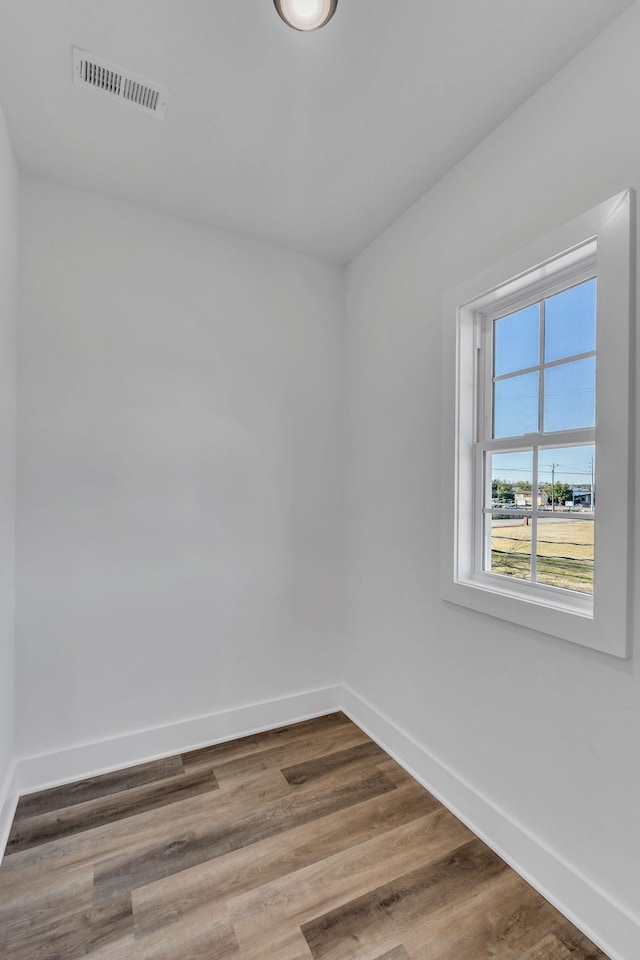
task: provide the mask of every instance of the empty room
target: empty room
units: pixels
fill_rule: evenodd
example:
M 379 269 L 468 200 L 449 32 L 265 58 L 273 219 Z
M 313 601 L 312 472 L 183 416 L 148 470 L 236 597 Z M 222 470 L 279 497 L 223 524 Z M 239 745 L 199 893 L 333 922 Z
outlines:
M 640 679 L 638 466 L 637 193 L 640 188 L 640 0 L 0 0 L 0 959 L 21 960 L 636 960 L 640 957 Z

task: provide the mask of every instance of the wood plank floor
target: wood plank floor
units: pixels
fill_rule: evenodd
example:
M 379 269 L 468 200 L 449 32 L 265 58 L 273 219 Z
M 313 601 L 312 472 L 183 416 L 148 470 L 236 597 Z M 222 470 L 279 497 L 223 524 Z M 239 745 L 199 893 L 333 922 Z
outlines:
M 0 957 L 4 960 L 355 960 L 608 960 L 603 954 L 341 713 L 325 717 L 38 793 L 20 800 L 0 874 Z

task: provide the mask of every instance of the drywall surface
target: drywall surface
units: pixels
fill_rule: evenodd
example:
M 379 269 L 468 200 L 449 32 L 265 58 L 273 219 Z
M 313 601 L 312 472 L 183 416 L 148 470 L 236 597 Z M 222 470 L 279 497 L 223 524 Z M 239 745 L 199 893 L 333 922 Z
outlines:
M 340 672 L 342 590 L 344 269 L 310 258 L 39 180 L 22 181 L 20 383 L 17 705 L 16 734 L 19 755 L 55 750 L 330 686 Z
M 640 918 L 640 764 L 640 677 L 637 664 L 640 642 L 637 628 L 632 659 L 622 661 L 442 602 L 440 598 L 441 400 L 441 304 L 443 292 L 628 186 L 640 190 L 640 125 L 635 121 L 640 80 L 640 4 L 634 6 L 499 128 L 349 266 L 347 285 L 348 485 L 347 506 L 346 683 L 360 696 L 629 911 Z
M 0 807 L 2 803 L 2 792 L 13 756 L 14 736 L 14 572 L 16 391 L 17 256 L 18 234 L 18 174 L 2 111 L 0 106 Z

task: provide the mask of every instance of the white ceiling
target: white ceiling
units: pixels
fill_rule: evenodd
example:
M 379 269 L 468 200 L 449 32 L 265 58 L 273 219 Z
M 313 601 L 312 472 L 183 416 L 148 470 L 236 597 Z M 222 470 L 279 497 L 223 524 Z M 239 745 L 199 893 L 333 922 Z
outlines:
M 342 262 L 349 260 L 630 4 L 629 0 L 339 0 L 337 13 L 326 29 L 303 35 L 284 26 L 270 0 L 0 0 L 0 96 L 20 166 L 27 173 L 89 189 Z M 74 44 L 172 89 L 166 119 L 161 121 L 71 84 L 71 48 Z

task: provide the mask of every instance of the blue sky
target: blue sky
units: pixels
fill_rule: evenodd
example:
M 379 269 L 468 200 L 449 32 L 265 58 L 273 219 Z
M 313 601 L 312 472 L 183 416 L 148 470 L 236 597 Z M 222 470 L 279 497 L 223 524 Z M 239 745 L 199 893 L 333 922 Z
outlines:
M 591 444 L 574 447 L 546 448 L 539 452 L 539 482 L 552 482 L 552 464 L 555 464 L 555 481 L 570 484 L 591 484 L 591 461 L 593 457 L 595 470 L 595 445 Z M 527 451 L 492 454 L 492 479 L 525 480 L 532 482 L 532 450 Z

